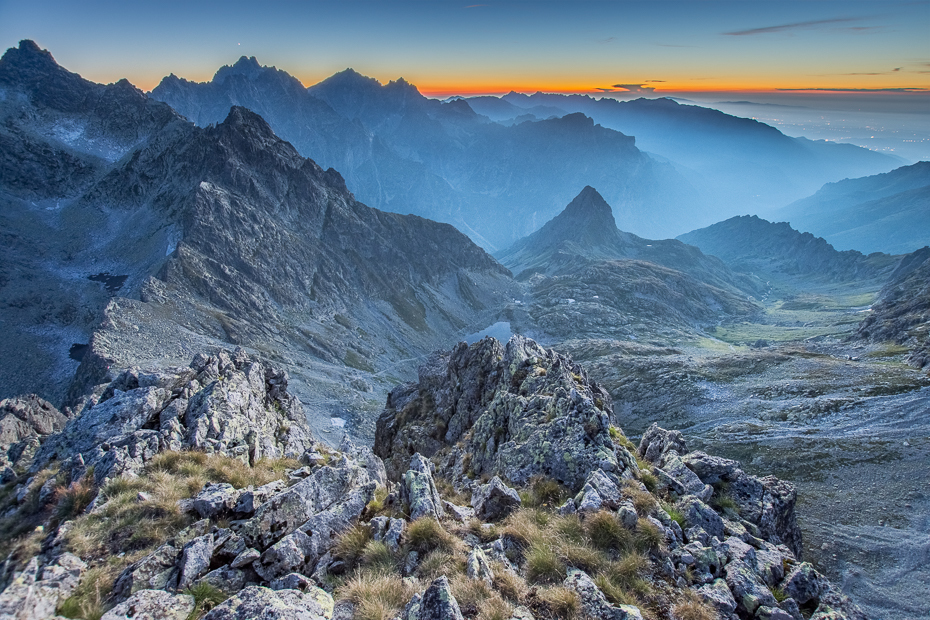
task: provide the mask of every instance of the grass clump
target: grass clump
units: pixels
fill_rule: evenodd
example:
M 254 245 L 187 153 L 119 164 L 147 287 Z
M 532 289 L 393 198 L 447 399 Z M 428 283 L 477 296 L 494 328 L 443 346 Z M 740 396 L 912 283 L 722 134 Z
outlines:
M 438 549 L 450 552 L 457 550 L 463 544 L 457 538 L 445 530 L 439 522 L 429 517 L 422 517 L 410 523 L 407 528 L 404 536 L 405 542 L 411 550 L 416 551 L 422 555 L 432 550 Z
M 633 548 L 633 534 L 621 524 L 615 513 L 603 510 L 590 516 L 585 522 L 586 533 L 595 547 L 604 551 L 623 552 Z
M 683 530 L 686 529 L 686 524 L 684 514 L 671 504 L 663 503 L 660 505 L 668 515 L 670 519 L 678 524 Z
M 562 587 L 551 587 L 540 590 L 538 594 L 538 604 L 533 611 L 540 615 L 547 615 L 551 617 L 567 620 L 573 620 L 581 616 L 582 609 L 580 596 L 575 591 Z
M 368 569 L 380 572 L 389 573 L 397 570 L 397 560 L 384 542 L 371 540 L 365 545 L 360 558 L 360 564 Z
M 220 589 L 213 585 L 205 582 L 199 582 L 185 589 L 184 593 L 192 596 L 195 600 L 194 608 L 189 615 L 187 620 L 195 620 L 210 610 L 219 605 L 230 597 Z
M 455 573 L 464 571 L 464 562 L 458 561 L 455 555 L 447 551 L 440 549 L 435 549 L 424 556 L 417 567 L 416 572 L 417 576 L 428 581 L 431 581 L 443 575 L 449 575 Z
M 650 493 L 655 493 L 658 488 L 659 484 L 658 478 L 651 472 L 647 470 L 640 470 L 640 479 L 643 484 Z
M 535 584 L 559 583 L 565 578 L 566 566 L 554 549 L 547 545 L 538 543 L 531 546 L 525 554 L 525 570 L 528 581 Z
M 488 620 L 508 620 L 512 612 L 512 606 L 504 600 L 500 593 L 495 590 L 482 580 L 472 579 L 460 573 L 453 576 L 450 580 L 450 588 L 464 616 L 482 618 Z
M 414 589 L 411 584 L 405 581 L 398 574 L 386 574 L 364 571 L 357 572 L 336 590 L 336 599 L 347 599 L 355 605 L 354 619 L 359 620 L 391 620 L 396 617 L 410 599 L 414 593 Z
M 680 601 L 671 607 L 671 618 L 674 620 L 715 620 L 717 616 L 716 612 L 711 608 L 695 594 L 691 591 L 687 591 L 685 597 Z
M 110 594 L 114 581 L 119 574 L 120 570 L 115 562 L 109 562 L 97 567 L 88 569 L 69 598 L 62 602 L 57 611 L 58 615 L 70 618 L 78 618 L 86 620 L 98 620 L 103 615 L 105 602 Z
M 93 482 L 92 474 L 84 476 L 81 480 L 72 483 L 68 488 L 60 488 L 56 494 L 55 519 L 60 523 L 74 518 L 83 513 L 97 495 L 97 490 Z
M 771 589 L 771 593 L 778 603 L 780 603 L 790 597 L 783 589 L 775 587 Z
M 624 481 L 624 485 L 622 490 L 623 494 L 631 500 L 636 511 L 642 516 L 647 516 L 656 506 L 656 501 L 653 495 L 639 487 L 640 486 L 631 481 Z
M 520 603 L 525 599 L 528 593 L 528 585 L 521 575 L 508 569 L 500 562 L 491 561 L 491 568 L 494 575 L 493 580 L 493 587 L 506 599 L 515 603 Z
M 532 507 L 555 507 L 564 502 L 568 494 L 566 489 L 556 481 L 550 478 L 543 476 L 534 476 L 530 481 L 525 498 L 524 505 Z
M 333 555 L 341 559 L 351 568 L 356 566 L 365 552 L 367 546 L 372 539 L 371 535 L 371 531 L 369 527 L 361 524 L 355 524 L 342 533 L 336 542 L 332 549 Z
M 643 552 L 647 552 L 659 549 L 665 539 L 664 533 L 660 531 L 656 525 L 646 519 L 640 518 L 637 523 L 636 532 L 634 536 L 636 547 Z

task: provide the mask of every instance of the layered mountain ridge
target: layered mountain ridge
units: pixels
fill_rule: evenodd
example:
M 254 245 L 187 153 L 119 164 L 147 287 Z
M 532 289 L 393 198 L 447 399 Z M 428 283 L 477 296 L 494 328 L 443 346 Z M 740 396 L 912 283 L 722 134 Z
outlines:
M 660 234 L 669 218 L 686 221 L 704 212 L 706 205 L 676 170 L 639 152 L 632 137 L 601 127 L 582 114 L 506 127 L 477 114 L 463 101 L 442 102 L 424 97 L 405 79 L 383 85 L 349 68 L 302 92 L 296 79 L 268 66 L 258 72 L 250 60 L 220 71 L 212 82 L 199 84 L 168 77 L 151 94 L 201 126 L 221 121 L 231 104 L 242 105 L 264 116 L 277 134 L 292 143 L 302 155 L 341 170 L 353 192 L 366 204 L 386 210 L 415 214 L 453 224 L 487 249 L 500 249 L 531 232 L 554 215 L 572 198 L 570 187 L 587 184 L 597 187 L 612 201 L 625 228 Z

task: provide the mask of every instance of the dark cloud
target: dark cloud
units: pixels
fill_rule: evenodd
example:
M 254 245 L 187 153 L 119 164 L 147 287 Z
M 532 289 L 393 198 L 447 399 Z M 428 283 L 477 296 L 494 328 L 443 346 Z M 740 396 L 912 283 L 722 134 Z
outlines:
M 831 19 L 816 20 L 777 25 L 722 33 L 725 35 L 734 36 L 743 36 L 783 32 L 801 29 L 806 29 L 819 26 L 848 23 L 862 20 L 864 18 L 835 18 Z
M 612 86 L 613 89 L 617 89 L 617 92 L 645 93 L 653 93 L 656 88 L 648 86 L 642 83 L 637 84 L 616 84 Z

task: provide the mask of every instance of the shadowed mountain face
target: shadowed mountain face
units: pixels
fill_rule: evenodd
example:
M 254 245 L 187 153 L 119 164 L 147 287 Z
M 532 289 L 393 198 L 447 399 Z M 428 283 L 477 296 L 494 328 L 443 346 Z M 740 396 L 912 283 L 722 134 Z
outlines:
M 881 254 L 866 256 L 857 251 L 837 251 L 822 238 L 795 230 L 787 222 L 773 223 L 755 216 L 738 216 L 702 229 L 679 236 L 679 240 L 698 247 L 704 252 L 718 257 L 734 269 L 744 272 L 777 279 L 794 276 L 825 282 L 849 282 L 886 276 L 895 261 L 891 257 Z
M 796 227 L 823 237 L 838 249 L 854 249 L 866 252 L 907 253 L 930 243 L 930 162 L 919 162 L 886 173 L 827 184 L 813 195 L 797 201 L 778 211 L 778 216 L 789 221 Z
M 872 306 L 872 313 L 860 325 L 856 336 L 874 342 L 894 341 L 911 349 L 908 359 L 909 363 L 919 368 L 930 367 L 930 247 L 925 247 L 903 257 L 879 295 L 879 301 Z
M 899 165 L 901 160 L 850 145 L 820 142 L 788 137 L 769 125 L 750 119 L 735 117 L 704 107 L 680 104 L 670 99 L 639 99 L 621 102 L 607 97 L 597 99 L 587 96 L 537 93 L 531 96 L 511 93 L 494 102 L 489 98 L 466 99 L 478 112 L 504 122 L 516 117 L 547 118 L 554 114 L 583 113 L 601 125 L 636 137 L 639 148 L 667 159 L 702 194 L 712 201 L 714 210 L 705 214 L 701 226 L 747 210 L 764 211 L 780 207 L 815 191 L 824 183 L 850 177 L 885 172 Z M 510 104 L 509 112 L 501 104 Z M 670 231 L 666 235 L 680 234 Z
M 705 255 L 697 248 L 674 240 L 652 241 L 618 230 L 609 205 L 595 189 L 588 186 L 557 216 L 536 232 L 498 254 L 499 260 L 528 284 L 531 294 L 527 321 L 553 338 L 610 337 L 665 333 L 670 329 L 690 329 L 697 325 L 714 324 L 717 320 L 755 313 L 759 308 L 746 296 L 765 292 L 760 280 L 733 272 L 717 258 Z
M 123 135 L 140 136 L 114 161 L 89 157 L 20 119 L 62 114 L 31 88 L 33 68 L 55 63 L 48 54 L 25 42 L 3 58 L 5 135 L 14 144 L 41 139 L 88 162 L 92 173 L 73 183 L 44 188 L 46 204 L 32 200 L 35 191 L 9 181 L 34 175 L 29 158 L 8 160 L 13 174 L 2 177 L 4 233 L 16 242 L 3 245 L 4 299 L 12 301 L 1 312 L 7 328 L 58 364 L 51 392 L 41 372 L 3 385 L 11 393 L 42 390 L 58 400 L 63 395 L 62 378 L 75 370 L 64 342 L 50 344 L 34 336 L 54 328 L 84 344 L 105 305 L 104 320 L 94 332 L 69 398 L 70 402 L 128 360 L 181 364 L 194 347 L 243 345 L 289 365 L 303 386 L 305 402 L 337 402 L 332 392 L 342 383 L 356 379 L 363 393 L 365 373 L 420 354 L 484 324 L 485 317 L 510 297 L 513 284 L 508 271 L 451 226 L 419 218 L 378 211 L 355 201 L 338 172 L 323 169 L 273 134 L 265 120 L 244 108 L 232 108 L 223 123 L 202 130 L 179 118 L 167 105 L 149 100 L 135 89 L 128 103 L 108 96 L 109 90 L 58 68 L 77 99 L 98 92 L 93 109 L 127 118 L 114 134 L 95 128 L 95 140 L 120 143 Z M 53 307 L 66 305 L 63 295 L 79 306 L 80 321 L 22 299 L 27 294 L 46 296 Z M 100 272 L 126 277 L 116 299 L 105 289 Z M 61 154 L 53 151 L 40 164 L 53 173 Z M 47 72 L 42 84 L 52 91 L 55 75 Z
M 597 186 L 610 200 L 624 228 L 652 235 L 671 234 L 670 221 L 686 228 L 685 222 L 704 221 L 705 202 L 673 167 L 650 158 L 636 148 L 631 137 L 595 124 L 582 114 L 506 127 L 478 115 L 463 101 L 442 102 L 423 97 L 415 87 L 402 79 L 385 85 L 347 69 L 302 92 L 295 78 L 269 67 L 260 67 L 253 58 L 219 70 L 212 82 L 200 84 L 169 76 L 151 93 L 202 127 L 223 120 L 231 104 L 245 106 L 266 118 L 276 134 L 291 142 L 300 153 L 344 173 L 349 188 L 365 203 L 386 210 L 415 214 L 451 223 L 487 249 L 503 249 L 556 214 L 572 197 L 573 188 L 586 184 Z

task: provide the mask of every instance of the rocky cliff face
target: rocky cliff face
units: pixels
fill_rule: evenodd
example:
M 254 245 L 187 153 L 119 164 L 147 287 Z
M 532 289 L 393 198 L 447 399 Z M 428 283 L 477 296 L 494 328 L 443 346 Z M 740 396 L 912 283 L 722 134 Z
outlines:
M 880 293 L 878 302 L 872 306 L 872 312 L 859 326 L 857 336 L 872 342 L 892 341 L 910 348 L 908 362 L 919 368 L 930 366 L 930 248 L 926 247 L 903 257 Z

